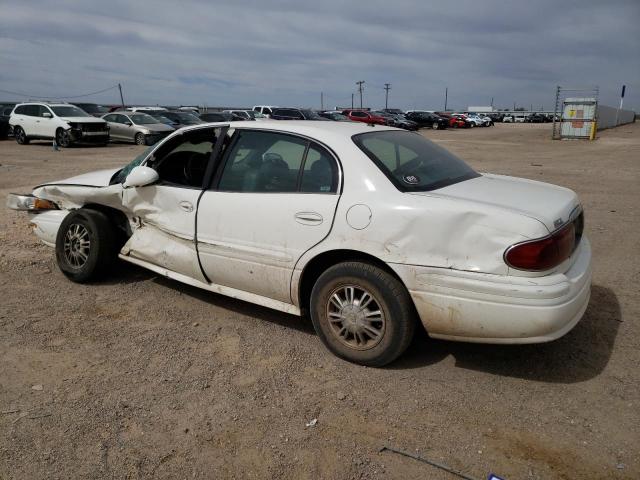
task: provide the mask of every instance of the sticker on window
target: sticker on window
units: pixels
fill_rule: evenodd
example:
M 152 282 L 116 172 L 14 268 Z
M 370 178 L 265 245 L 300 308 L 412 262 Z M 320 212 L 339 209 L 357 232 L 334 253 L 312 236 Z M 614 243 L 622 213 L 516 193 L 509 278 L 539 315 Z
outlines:
M 403 178 L 404 182 L 411 185 L 415 185 L 420 183 L 420 179 L 418 176 L 414 175 L 405 175 Z

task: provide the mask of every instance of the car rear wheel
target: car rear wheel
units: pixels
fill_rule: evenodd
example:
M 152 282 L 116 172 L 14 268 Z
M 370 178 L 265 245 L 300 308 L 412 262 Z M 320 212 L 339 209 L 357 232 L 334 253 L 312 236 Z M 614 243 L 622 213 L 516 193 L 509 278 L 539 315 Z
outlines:
M 56 239 L 56 258 L 59 268 L 66 277 L 75 282 L 83 283 L 98 279 L 106 272 L 116 256 L 116 241 L 114 231 L 110 221 L 104 213 L 89 209 L 80 209 L 72 212 L 65 217 L 58 231 Z
M 439 125 L 438 122 L 433 122 L 432 127 L 435 130 L 439 129 Z
M 29 144 L 30 140 L 22 128 L 18 126 L 17 125 L 14 129 L 14 136 L 16 140 L 17 143 L 21 145 L 25 145 Z
M 71 144 L 71 139 L 70 135 L 68 131 L 62 128 L 58 128 L 56 132 L 56 136 L 55 137 L 57 145 L 65 148 L 70 146 Z
M 367 263 L 357 262 L 344 262 L 331 267 L 321 275 L 314 286 L 311 296 L 311 317 L 315 330 L 326 347 L 336 355 L 346 360 L 366 366 L 383 366 L 393 361 L 404 352 L 412 340 L 415 328 L 415 315 L 412 301 L 406 289 L 399 280 L 381 268 Z
M 141 133 L 137 133 L 134 140 L 136 145 L 146 145 L 146 142 L 145 135 Z

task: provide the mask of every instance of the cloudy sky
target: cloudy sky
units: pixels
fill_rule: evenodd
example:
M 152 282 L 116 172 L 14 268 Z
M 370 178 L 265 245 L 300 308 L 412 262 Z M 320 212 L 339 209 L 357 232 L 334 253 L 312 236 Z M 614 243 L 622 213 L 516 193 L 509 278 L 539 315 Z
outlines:
M 143 0 L 77 1 L 65 0 L 0 0 L 0 89 L 38 97 L 67 97 L 96 91 L 121 83 L 127 104 L 183 104 L 245 106 L 260 104 L 320 107 L 320 92 L 324 92 L 325 107 L 350 106 L 357 80 L 365 80 L 364 105 L 384 107 L 384 83 L 391 83 L 389 107 L 443 109 L 445 86 L 449 89 L 449 107 L 462 109 L 470 105 L 488 105 L 492 98 L 497 107 L 528 106 L 552 108 L 555 85 L 600 87 L 602 103 L 617 105 L 621 84 L 628 84 L 625 105 L 640 110 L 640 0 L 619 1 L 585 0 L 492 1 L 356 0 L 235 0 L 231 1 Z M 82 99 L 100 103 L 117 103 L 119 99 L 116 89 Z M 22 100 L 20 96 L 0 91 L 0 100 Z

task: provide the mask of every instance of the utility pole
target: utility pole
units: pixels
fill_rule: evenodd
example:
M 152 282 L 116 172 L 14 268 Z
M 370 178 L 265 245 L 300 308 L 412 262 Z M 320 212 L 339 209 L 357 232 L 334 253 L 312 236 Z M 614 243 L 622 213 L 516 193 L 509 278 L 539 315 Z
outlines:
M 391 88 L 391 84 L 389 83 L 385 83 L 385 88 L 384 86 L 385 92 L 385 109 L 388 109 L 388 97 L 389 91 Z
M 445 96 L 444 109 L 445 113 L 447 111 L 448 93 L 448 87 L 446 87 L 445 90 Z
M 616 116 L 615 126 L 618 126 L 619 116 L 621 108 L 622 110 L 624 97 L 625 95 L 626 85 L 623 85 L 622 88 L 620 100 L 619 107 L 617 111 Z
M 360 107 L 362 110 L 363 106 L 363 84 L 366 82 L 364 81 L 357 81 L 356 83 L 358 86 L 359 93 L 360 99 Z
M 354 93 L 352 93 L 351 96 L 351 107 L 353 110 L 354 106 Z
M 494 99 L 492 96 L 491 99 L 490 106 L 493 107 L 494 103 Z
M 320 95 L 321 103 L 321 110 L 324 110 L 323 94 L 323 92 L 321 92 L 321 93 L 321 97 Z
M 123 110 L 125 109 L 125 106 L 123 98 L 122 88 L 120 83 L 119 82 L 118 86 L 121 99 L 121 102 Z

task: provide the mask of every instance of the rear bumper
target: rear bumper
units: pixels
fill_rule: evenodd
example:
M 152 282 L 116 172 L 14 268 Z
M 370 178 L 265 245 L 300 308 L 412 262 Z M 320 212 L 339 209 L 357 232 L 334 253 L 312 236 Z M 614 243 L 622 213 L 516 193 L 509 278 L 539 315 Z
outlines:
M 512 344 L 540 343 L 555 340 L 570 331 L 581 319 L 589 303 L 591 278 L 591 249 L 587 239 L 583 238 L 572 267 L 563 274 L 554 274 L 542 277 L 521 277 L 492 275 L 423 267 L 392 265 L 407 286 L 422 322 L 431 337 L 452 340 L 481 343 Z

